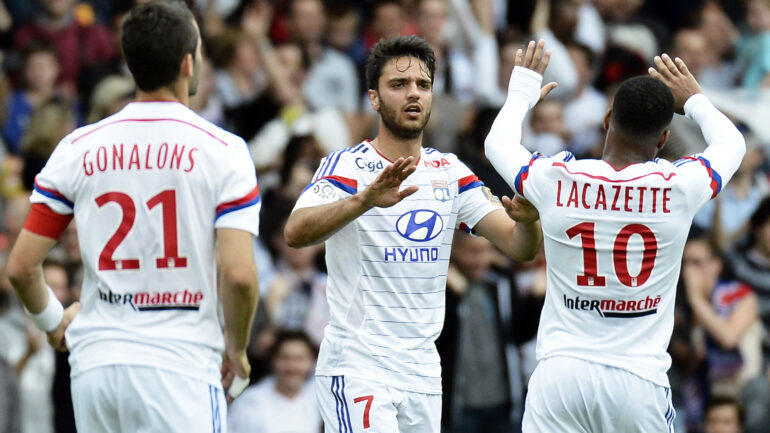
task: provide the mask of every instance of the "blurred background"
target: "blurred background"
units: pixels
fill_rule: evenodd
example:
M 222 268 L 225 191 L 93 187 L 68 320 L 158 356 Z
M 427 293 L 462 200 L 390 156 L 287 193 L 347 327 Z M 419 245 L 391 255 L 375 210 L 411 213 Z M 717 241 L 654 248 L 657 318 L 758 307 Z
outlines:
M 698 213 L 684 255 L 673 336 L 669 350 L 674 361 L 669 373 L 677 413 L 676 432 L 770 432 L 770 162 L 770 0 L 273 0 L 187 0 L 198 19 L 204 47 L 201 86 L 190 107 L 210 121 L 243 137 L 249 143 L 258 171 L 263 200 L 261 236 L 255 241 L 262 294 L 250 345 L 253 386 L 229 408 L 230 432 L 300 433 L 322 431 L 310 379 L 328 315 L 323 245 L 297 250 L 284 244 L 283 224 L 324 154 L 376 136 L 376 117 L 367 100 L 363 68 L 369 50 L 378 39 L 413 33 L 424 37 L 437 53 L 432 117 L 424 136 L 424 145 L 457 154 L 499 196 L 513 193 L 483 157 L 483 140 L 505 96 L 516 49 L 531 39 L 545 39 L 553 54 L 545 79 L 560 86 L 525 119 L 524 146 L 550 155 L 566 148 L 580 157 L 599 158 L 604 140 L 602 120 L 620 81 L 644 73 L 655 55 L 664 52 L 683 58 L 716 106 L 727 113 L 745 135 L 749 149 L 742 165 L 721 194 Z M 134 98 L 134 85 L 120 54 L 120 22 L 134 0 L 5 0 L 0 3 L 0 401 L 0 433 L 74 432 L 66 354 L 56 353 L 25 316 L 2 270 L 8 253 L 25 220 L 32 181 L 62 137 L 78 126 L 97 121 L 118 111 Z M 546 285 L 544 257 L 528 263 L 512 263 L 484 240 L 457 233 L 448 280 L 445 329 L 437 344 L 443 360 L 444 432 L 519 432 L 527 381 L 535 365 L 535 337 Z M 45 278 L 65 305 L 78 299 L 82 275 L 76 228 L 72 223 L 45 265 Z M 673 160 L 702 150 L 706 146 L 695 123 L 676 115 L 662 157 Z

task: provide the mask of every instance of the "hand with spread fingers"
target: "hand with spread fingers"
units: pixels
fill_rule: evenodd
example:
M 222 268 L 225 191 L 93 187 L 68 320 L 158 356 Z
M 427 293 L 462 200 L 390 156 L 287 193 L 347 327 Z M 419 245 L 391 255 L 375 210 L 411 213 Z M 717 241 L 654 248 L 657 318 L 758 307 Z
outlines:
M 549 50 L 545 50 L 545 41 L 541 39 L 537 42 L 533 41 L 529 42 L 525 50 L 521 49 L 517 50 L 515 58 L 515 65 L 509 85 L 509 93 L 516 92 L 521 92 L 529 104 L 530 108 L 540 101 L 557 86 L 557 82 L 551 82 L 540 88 L 542 81 L 542 76 L 548 65 L 551 54 Z
M 400 158 L 384 169 L 371 185 L 360 193 L 362 201 L 368 208 L 375 207 L 391 207 L 418 190 L 418 186 L 412 186 L 408 187 L 403 190 L 399 190 L 403 181 L 416 170 L 415 158 L 412 155 L 407 158 Z
M 684 114 L 684 105 L 689 98 L 698 93 L 702 93 L 701 88 L 694 76 L 691 74 L 683 60 L 678 57 L 672 60 L 668 54 L 663 54 L 654 58 L 655 67 L 650 67 L 648 71 L 650 76 L 661 81 L 669 87 L 675 98 L 675 112 L 679 114 Z

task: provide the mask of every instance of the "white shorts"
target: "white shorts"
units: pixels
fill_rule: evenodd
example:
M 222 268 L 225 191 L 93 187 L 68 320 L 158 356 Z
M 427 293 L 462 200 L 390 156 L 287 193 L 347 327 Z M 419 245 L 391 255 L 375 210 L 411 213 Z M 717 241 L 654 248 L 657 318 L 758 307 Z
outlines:
M 325 425 L 325 433 L 440 433 L 440 428 L 442 399 L 440 394 L 426 394 L 401 390 L 380 383 L 342 376 L 316 376 L 315 392 L 319 409 Z
M 673 422 L 675 413 L 671 399 L 670 389 L 653 383 L 625 370 L 570 357 L 558 356 L 540 361 L 530 379 L 522 427 L 523 433 L 549 433 L 553 432 L 582 433 L 622 432 L 627 433 L 673 433 Z
M 214 386 L 199 380 L 168 371 L 147 367 L 127 365 L 112 365 L 85 371 L 73 378 L 71 388 L 76 425 L 78 433 L 227 433 L 226 420 L 227 406 L 221 386 Z

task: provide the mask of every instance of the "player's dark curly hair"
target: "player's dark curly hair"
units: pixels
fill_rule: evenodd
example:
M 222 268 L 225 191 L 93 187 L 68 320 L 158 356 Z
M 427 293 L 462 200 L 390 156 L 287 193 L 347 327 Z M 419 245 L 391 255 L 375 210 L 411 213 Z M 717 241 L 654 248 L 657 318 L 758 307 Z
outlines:
M 373 48 L 366 61 L 366 76 L 368 89 L 378 90 L 379 79 L 382 73 L 383 68 L 388 60 L 406 56 L 415 58 L 424 62 L 427 68 L 431 79 L 431 83 L 433 83 L 435 68 L 435 55 L 433 50 L 425 40 L 417 36 L 411 35 L 387 39 L 381 39 Z
M 185 55 L 190 54 L 195 58 L 198 41 L 198 33 L 195 27 L 193 15 L 184 2 L 171 0 L 155 1 L 135 6 L 128 14 L 122 24 L 121 42 L 124 56 L 138 88 L 144 91 L 153 91 L 172 84 L 179 76 L 180 65 Z
M 675 101 L 672 93 L 668 87 L 660 81 L 647 76 L 639 76 L 624 81 L 619 87 L 615 96 L 612 108 L 612 123 L 621 134 L 629 138 L 646 141 L 658 139 L 673 119 Z

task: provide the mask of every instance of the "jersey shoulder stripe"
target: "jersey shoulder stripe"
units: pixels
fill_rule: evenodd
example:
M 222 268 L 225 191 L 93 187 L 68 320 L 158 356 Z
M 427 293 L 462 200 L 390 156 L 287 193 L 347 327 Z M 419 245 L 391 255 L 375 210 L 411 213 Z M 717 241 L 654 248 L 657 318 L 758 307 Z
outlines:
M 74 208 L 74 203 L 66 198 L 63 194 L 53 189 L 42 187 L 35 179 L 34 184 L 34 190 L 46 197 L 56 200 L 64 204 L 70 208 Z
M 468 190 L 479 187 L 484 185 L 475 174 L 458 179 L 458 195 Z
M 220 218 L 222 215 L 257 204 L 261 199 L 258 184 L 254 189 L 242 198 L 221 204 L 216 209 L 216 219 Z
M 529 163 L 521 168 L 515 179 L 514 184 L 517 193 L 523 196 L 523 181 L 527 179 L 529 175 L 529 171 L 534 161 L 543 156 L 538 153 L 534 153 L 530 159 Z
M 340 176 L 330 175 L 321 178 L 317 181 L 326 180 L 333 185 L 338 188 L 350 194 L 355 194 L 357 191 L 357 180 L 344 177 Z

